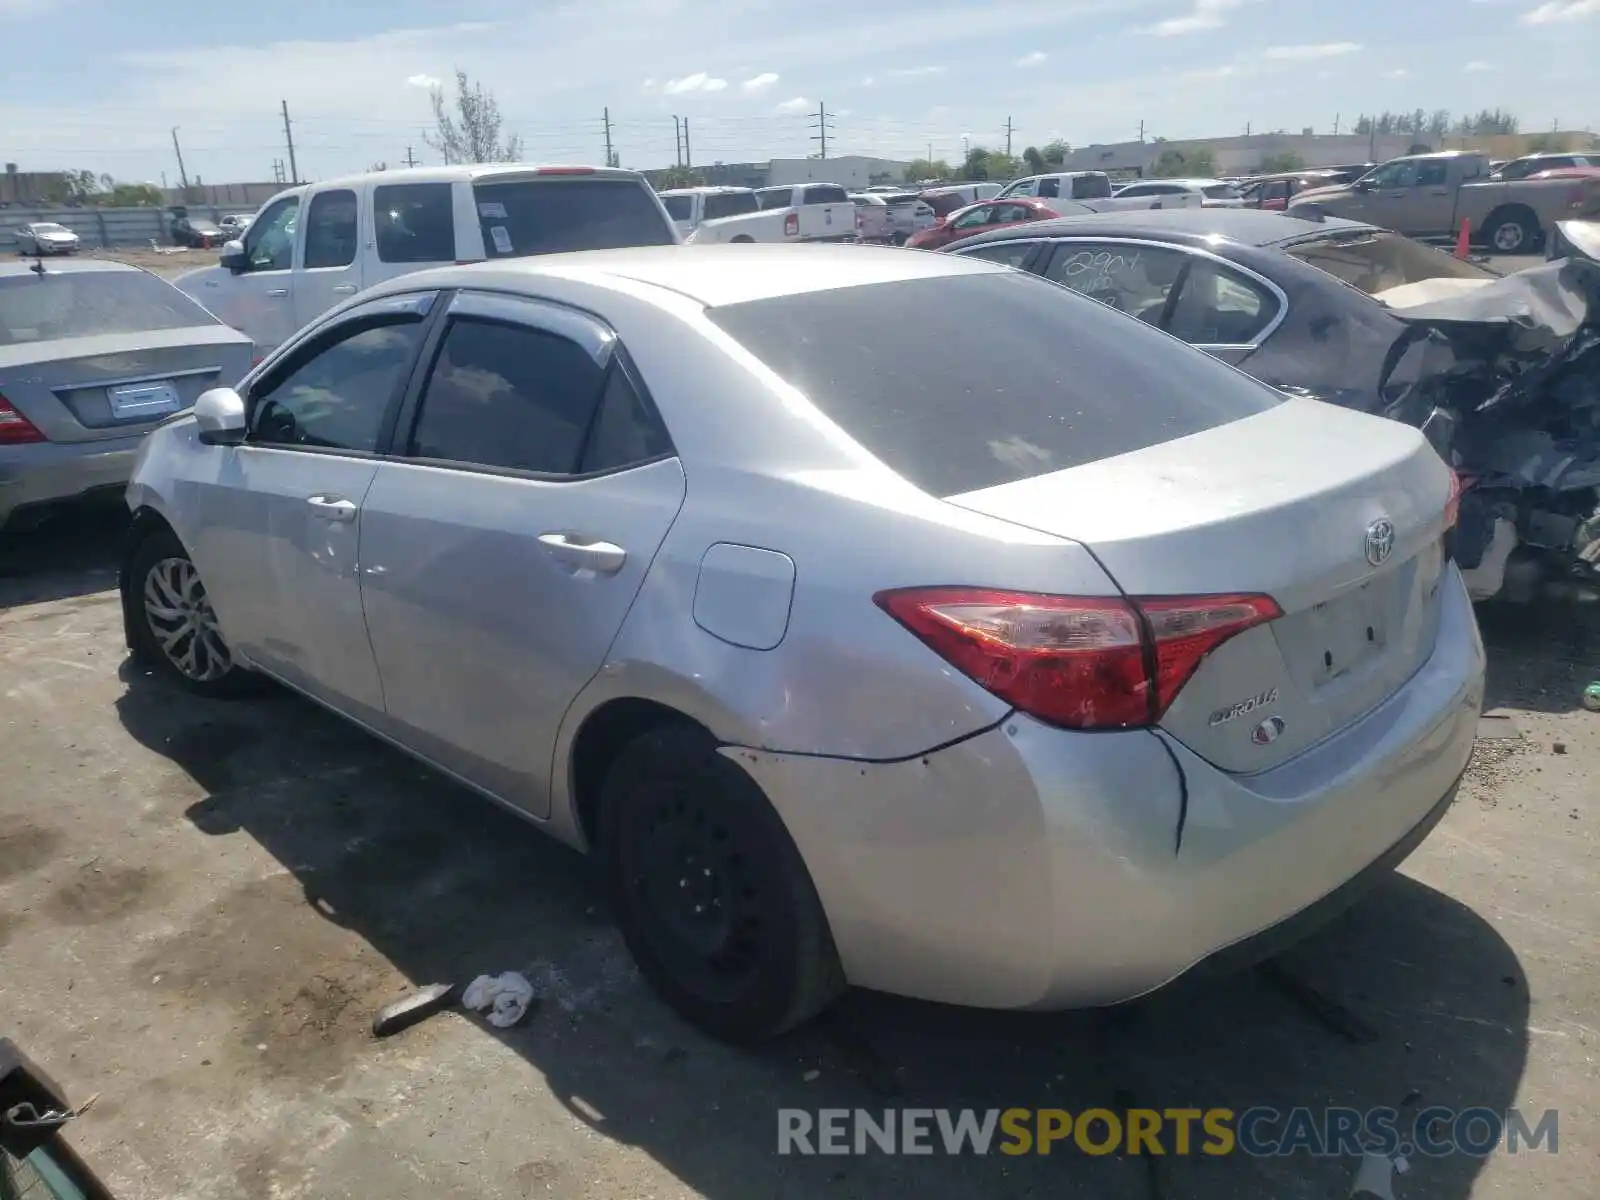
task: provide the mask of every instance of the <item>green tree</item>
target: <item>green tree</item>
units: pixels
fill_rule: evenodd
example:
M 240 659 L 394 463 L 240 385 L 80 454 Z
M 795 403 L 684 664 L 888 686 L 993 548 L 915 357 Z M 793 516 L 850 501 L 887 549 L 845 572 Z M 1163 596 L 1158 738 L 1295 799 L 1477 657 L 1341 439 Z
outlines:
M 1062 139 L 1056 139 L 1046 144 L 1042 152 L 1044 162 L 1049 167 L 1058 169 L 1063 166 L 1067 155 L 1071 153 L 1071 146 Z
M 110 207 L 123 207 L 160 206 L 164 198 L 160 189 L 152 184 L 114 183 L 100 202 Z
M 930 159 L 923 158 L 912 160 L 908 165 L 905 172 L 905 180 L 912 183 L 930 179 L 943 181 L 952 178 L 952 172 L 948 163 L 941 159 Z
M 1305 160 L 1298 154 L 1292 151 L 1285 151 L 1264 156 L 1259 165 L 1259 172 L 1263 174 L 1279 174 L 1303 170 L 1306 165 Z
M 1045 173 L 1047 164 L 1043 155 L 1037 147 L 1029 146 L 1024 150 L 1022 158 L 1027 170 L 1035 175 Z
M 651 176 L 654 186 L 659 190 L 703 186 L 705 182 L 699 172 L 687 167 L 677 166 L 653 172 Z
M 433 88 L 430 97 L 436 131 L 423 134 L 426 143 L 441 154 L 447 164 L 459 164 L 516 161 L 522 157 L 522 140 L 514 135 L 501 139 L 502 117 L 495 97 L 480 84 L 471 82 L 466 72 L 457 69 L 456 76 L 455 116 L 448 112 L 443 88 Z
M 1163 150 L 1152 169 L 1153 176 L 1166 178 L 1185 177 L 1205 178 L 1214 176 L 1217 171 L 1214 151 L 1209 147 L 1202 146 L 1187 153 L 1174 149 Z

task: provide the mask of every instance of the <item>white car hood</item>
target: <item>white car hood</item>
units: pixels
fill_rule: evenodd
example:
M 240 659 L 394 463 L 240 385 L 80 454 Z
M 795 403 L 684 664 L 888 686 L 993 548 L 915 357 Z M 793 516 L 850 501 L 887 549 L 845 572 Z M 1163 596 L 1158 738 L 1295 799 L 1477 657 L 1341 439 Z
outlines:
M 1473 291 L 1492 283 L 1492 279 L 1435 278 L 1387 289 L 1373 294 L 1373 298 L 1393 309 L 1401 309 L 1434 302 Z

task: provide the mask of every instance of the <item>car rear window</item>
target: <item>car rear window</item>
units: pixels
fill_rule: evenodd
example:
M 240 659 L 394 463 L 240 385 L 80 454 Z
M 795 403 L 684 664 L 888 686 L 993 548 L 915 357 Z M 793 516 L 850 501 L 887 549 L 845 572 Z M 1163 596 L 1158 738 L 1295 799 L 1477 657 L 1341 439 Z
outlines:
M 676 196 L 662 196 L 661 199 L 669 215 L 675 220 L 690 220 L 693 213 L 693 197 L 686 195 L 678 195 Z
M 47 272 L 42 277 L 32 272 L 0 276 L 0 347 L 73 338 L 219 325 L 217 319 L 171 285 L 140 271 L 70 271 Z
M 1109 177 L 1103 174 L 1092 174 L 1074 178 L 1072 182 L 1071 199 L 1091 199 L 1108 198 L 1113 194 Z
M 1374 230 L 1366 233 L 1335 235 L 1298 241 L 1283 247 L 1288 254 L 1370 295 L 1376 295 L 1394 288 L 1435 279 L 1493 280 L 1497 275 L 1468 261 L 1391 232 Z
M 706 219 L 717 219 L 756 212 L 758 208 L 755 196 L 752 192 L 736 192 L 732 193 L 708 193 L 705 198 L 705 211 Z
M 846 203 L 850 200 L 844 188 L 836 185 L 815 185 L 806 187 L 802 200 L 804 204 L 821 204 Z
M 839 288 L 748 302 L 709 310 L 708 317 L 789 383 L 873 455 L 916 486 L 936 496 L 956 495 L 1143 449 L 1265 411 L 1284 397 L 1217 360 L 1124 315 L 1034 276 L 1008 271 Z
M 1240 193 L 1234 185 L 1226 184 L 1204 186 L 1201 190 L 1206 198 L 1217 200 L 1241 199 Z
M 636 179 L 568 178 L 476 183 L 473 190 L 487 256 L 493 259 L 592 249 L 675 244 L 674 232 L 655 202 L 653 194 Z

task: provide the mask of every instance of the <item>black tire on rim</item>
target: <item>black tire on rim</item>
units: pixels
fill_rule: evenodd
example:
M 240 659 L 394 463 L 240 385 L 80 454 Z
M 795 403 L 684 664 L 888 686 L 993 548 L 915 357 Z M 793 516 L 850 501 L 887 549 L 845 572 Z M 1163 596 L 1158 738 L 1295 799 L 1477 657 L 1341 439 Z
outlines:
M 130 607 L 135 656 L 190 690 L 206 696 L 229 697 L 248 693 L 259 683 L 257 677 L 235 664 L 224 640 L 198 572 L 184 547 L 170 531 L 162 529 L 150 532 L 135 549 L 129 561 L 126 602 Z
M 1501 216 L 1486 230 L 1485 239 L 1491 249 L 1501 254 L 1516 254 L 1531 251 L 1540 231 L 1537 223 L 1526 214 L 1511 212 Z
M 612 764 L 602 791 L 600 848 L 613 907 L 622 933 L 644 976 L 680 1015 L 714 1037 L 749 1045 L 777 1036 L 821 1012 L 844 988 L 845 982 L 825 916 L 801 856 L 778 815 L 749 775 L 717 751 L 716 743 L 701 729 L 686 722 L 663 725 L 629 742 Z

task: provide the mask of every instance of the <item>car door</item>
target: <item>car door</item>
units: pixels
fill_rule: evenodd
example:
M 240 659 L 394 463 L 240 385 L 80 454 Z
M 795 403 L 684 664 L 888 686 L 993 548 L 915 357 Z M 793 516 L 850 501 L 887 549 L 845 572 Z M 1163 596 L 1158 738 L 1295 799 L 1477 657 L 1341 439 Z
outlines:
M 1419 160 L 1403 160 L 1388 164 L 1366 177 L 1368 187 L 1353 194 L 1351 201 L 1340 204 L 1340 215 L 1354 217 L 1389 229 L 1408 224 L 1409 208 L 1418 173 Z
M 359 253 L 359 197 L 367 190 L 364 186 L 328 188 L 311 193 L 306 203 L 305 230 L 300 246 L 300 267 L 295 276 L 293 303 L 297 325 L 302 327 L 358 292 L 362 285 L 362 268 Z
M 1449 233 L 1455 210 L 1456 192 L 1449 179 L 1449 163 L 1444 160 L 1420 160 L 1406 203 L 1408 228 L 1405 232 L 1423 236 Z
M 389 735 L 470 783 L 534 815 L 547 815 L 555 735 L 570 703 L 599 669 L 684 498 L 685 479 L 664 428 L 611 329 L 594 317 L 543 301 L 463 291 L 453 299 L 432 368 L 402 413 L 395 454 L 379 464 L 362 513 L 362 599 L 384 689 Z
M 852 234 L 856 231 L 855 208 L 844 189 L 836 185 L 812 185 L 804 188 L 801 195 L 800 230 L 802 238 L 817 239 L 837 238 Z
M 244 252 L 243 268 L 234 274 L 220 270 L 208 273 L 192 294 L 227 324 L 248 334 L 256 344 L 258 354 L 264 355 L 289 339 L 299 327 L 293 308 L 295 237 L 300 198 L 298 194 L 282 197 L 268 206 L 242 237 Z
M 383 717 L 382 692 L 362 613 L 359 575 L 363 503 L 420 347 L 434 294 L 420 293 L 365 304 L 309 335 L 247 389 L 247 439 L 238 447 L 218 450 L 217 470 L 199 498 L 208 516 L 192 548 L 230 644 L 259 666 L 334 708 L 375 726 Z

